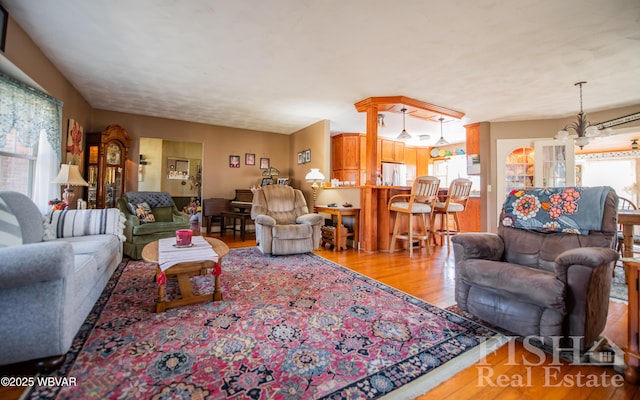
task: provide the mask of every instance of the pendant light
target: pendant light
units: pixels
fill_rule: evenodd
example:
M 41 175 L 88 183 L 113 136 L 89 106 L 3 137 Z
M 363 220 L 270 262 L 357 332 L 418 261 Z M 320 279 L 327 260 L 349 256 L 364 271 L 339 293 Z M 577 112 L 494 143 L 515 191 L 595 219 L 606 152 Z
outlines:
M 405 117 L 407 109 L 404 106 L 401 110 L 401 111 L 403 114 L 403 128 L 402 132 L 398 135 L 397 139 L 402 140 L 408 140 L 412 138 L 410 134 L 409 135 L 405 128 Z
M 600 130 L 596 125 L 592 125 L 587 118 L 587 117 L 583 110 L 583 105 L 582 86 L 586 84 L 586 81 L 581 81 L 574 84 L 574 86 L 578 86 L 580 91 L 580 111 L 577 116 L 577 121 L 570 123 L 557 133 L 556 138 L 565 138 L 569 137 L 568 129 L 572 129 L 577 136 L 575 139 L 575 144 L 581 148 L 581 149 L 590 142 L 591 138 L 599 136 L 606 136 L 611 134 L 611 129 L 606 129 Z
M 435 144 L 435 146 L 441 146 L 450 144 L 445 140 L 443 136 L 443 123 L 444 119 L 445 118 L 441 117 L 439 119 L 441 127 L 441 134 L 440 138 Z

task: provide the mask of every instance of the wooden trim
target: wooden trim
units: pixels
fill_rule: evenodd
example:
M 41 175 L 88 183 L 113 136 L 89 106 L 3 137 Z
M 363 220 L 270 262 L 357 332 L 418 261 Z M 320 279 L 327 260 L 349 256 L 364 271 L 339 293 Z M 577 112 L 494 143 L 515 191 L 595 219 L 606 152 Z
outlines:
M 447 116 L 459 119 L 466 115 L 462 112 L 458 111 L 419 100 L 403 96 L 386 96 L 382 97 L 369 97 L 354 104 L 358 112 L 365 112 L 372 106 L 377 106 L 379 111 L 396 112 L 400 113 L 403 106 L 407 108 L 407 114 L 417 118 L 427 119 L 429 120 L 433 119 L 433 113 Z M 376 124 L 377 122 L 377 114 L 376 116 Z M 431 113 L 424 113 L 426 111 Z

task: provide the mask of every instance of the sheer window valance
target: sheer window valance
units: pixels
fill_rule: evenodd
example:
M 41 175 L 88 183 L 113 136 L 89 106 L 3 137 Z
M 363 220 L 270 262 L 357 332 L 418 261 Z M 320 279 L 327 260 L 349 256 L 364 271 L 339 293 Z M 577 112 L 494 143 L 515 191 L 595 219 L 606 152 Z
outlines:
M 59 162 L 61 155 L 61 138 L 62 102 L 48 95 L 30 87 L 0 72 L 0 148 L 4 147 L 9 132 L 14 129 L 20 144 L 29 148 L 36 146 L 39 140 L 41 131 L 44 130 L 45 135 Z

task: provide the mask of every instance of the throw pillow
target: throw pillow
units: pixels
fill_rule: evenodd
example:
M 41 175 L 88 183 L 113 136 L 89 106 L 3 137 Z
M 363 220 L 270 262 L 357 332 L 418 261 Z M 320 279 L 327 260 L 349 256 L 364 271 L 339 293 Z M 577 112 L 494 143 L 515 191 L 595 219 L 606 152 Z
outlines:
M 92 209 L 70 210 L 56 210 L 45 216 L 45 236 L 44 240 L 92 235 L 109 234 L 118 236 L 121 241 L 127 240 L 123 233 L 126 219 L 125 215 L 115 208 L 109 209 Z
M 172 214 L 173 212 L 173 207 L 156 207 L 151 209 L 154 216 L 155 221 L 158 222 L 172 222 L 173 220 Z
M 128 204 L 127 202 L 127 206 L 129 210 L 129 212 L 133 215 L 137 215 L 137 208 L 135 204 L 129 202 Z
M 8 247 L 23 244 L 21 228 L 17 219 L 2 198 L 0 198 L 0 247 Z
M 137 204 L 136 213 L 139 219 L 141 224 L 147 223 L 151 223 L 155 222 L 155 218 L 152 212 L 151 208 L 147 202 L 143 202 L 139 204 Z

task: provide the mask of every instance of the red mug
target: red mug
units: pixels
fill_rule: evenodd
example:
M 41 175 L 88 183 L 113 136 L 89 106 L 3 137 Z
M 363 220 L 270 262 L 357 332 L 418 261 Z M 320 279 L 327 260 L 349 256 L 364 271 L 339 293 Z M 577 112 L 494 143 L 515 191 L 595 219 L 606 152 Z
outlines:
M 176 245 L 179 246 L 187 246 L 191 244 L 192 238 L 192 230 L 190 229 L 182 229 L 176 231 Z

